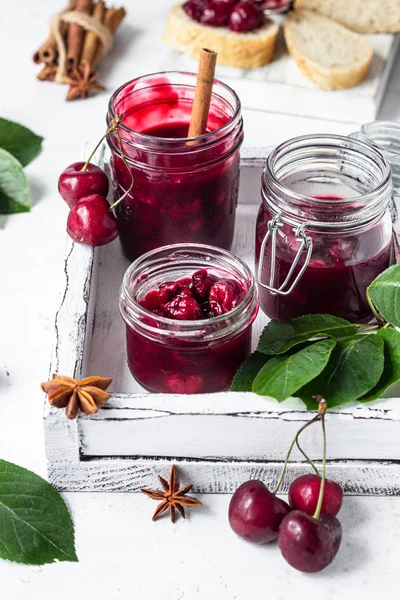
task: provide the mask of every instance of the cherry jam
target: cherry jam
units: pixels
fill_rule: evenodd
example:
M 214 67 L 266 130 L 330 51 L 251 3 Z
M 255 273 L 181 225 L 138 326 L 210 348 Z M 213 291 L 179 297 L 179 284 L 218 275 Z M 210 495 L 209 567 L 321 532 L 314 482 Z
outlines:
M 131 260 L 158 247 L 179 242 L 204 243 L 227 249 L 231 247 L 234 231 L 236 207 L 238 198 L 240 149 L 243 137 L 243 125 L 240 113 L 240 102 L 233 90 L 219 82 L 215 81 L 206 134 L 190 140 L 187 136 L 191 115 L 196 79 L 196 74 L 180 73 L 160 73 L 139 78 L 122 86 L 111 99 L 108 117 L 109 123 L 117 113 L 124 116 L 119 132 L 128 168 L 122 158 L 118 139 L 115 133 L 107 136 L 112 155 L 111 166 L 115 201 L 131 186 L 131 172 L 135 180 L 132 192 L 116 207 L 116 215 L 119 222 L 121 243 L 125 254 Z
M 256 229 L 256 262 L 261 306 L 269 317 L 286 322 L 296 317 L 311 313 L 332 314 L 355 323 L 367 322 L 372 316 L 366 297 L 366 289 L 374 279 L 393 262 L 392 225 L 389 209 L 392 191 L 389 165 L 382 154 L 374 147 L 345 137 L 320 135 L 295 138 L 281 145 L 269 156 L 262 180 L 262 201 L 258 215 Z
M 393 262 L 391 238 L 382 246 L 384 232 L 379 228 L 355 235 L 335 238 L 318 235 L 313 236 L 314 250 L 310 262 L 295 289 L 287 296 L 279 296 L 260 288 L 260 299 L 262 308 L 271 318 L 282 321 L 289 321 L 294 318 L 306 314 L 332 314 L 349 320 L 354 323 L 367 322 L 371 317 L 371 311 L 366 298 L 366 290 L 370 283 Z M 284 228 L 287 238 L 285 243 L 278 241 L 276 264 L 276 278 L 275 283 L 277 287 L 283 284 L 290 270 L 299 245 L 293 233 Z M 272 216 L 262 210 L 258 218 L 256 234 L 256 250 L 257 264 L 259 259 L 261 244 L 267 230 L 267 220 Z M 268 248 L 263 269 L 263 281 L 267 281 L 271 266 L 271 252 Z M 304 263 L 304 256 L 299 263 L 299 270 Z
M 204 245 L 178 244 L 154 251 L 135 261 L 127 271 L 121 291 L 120 310 L 126 323 L 127 355 L 130 371 L 141 386 L 150 391 L 181 394 L 192 394 L 222 391 L 228 389 L 239 366 L 250 355 L 252 324 L 258 312 L 258 298 L 254 279 L 248 267 L 230 253 Z

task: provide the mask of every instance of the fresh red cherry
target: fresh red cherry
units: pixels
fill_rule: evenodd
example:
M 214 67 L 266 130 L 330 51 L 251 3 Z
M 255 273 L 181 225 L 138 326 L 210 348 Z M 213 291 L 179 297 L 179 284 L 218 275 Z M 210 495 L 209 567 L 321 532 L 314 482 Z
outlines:
M 314 573 L 325 569 L 333 560 L 340 546 L 342 535 L 341 524 L 337 518 L 328 514 L 322 514 L 318 520 L 303 512 L 296 510 L 289 513 L 283 520 L 279 528 L 278 541 L 279 548 L 284 558 L 293 568 L 306 573 Z
M 172 375 L 167 378 L 166 384 L 171 393 L 182 394 L 195 394 L 200 392 L 203 386 L 204 382 L 203 378 L 198 375 L 188 375 L 186 376 Z
M 246 32 L 255 30 L 261 24 L 262 18 L 262 12 L 256 8 L 256 7 L 252 2 L 242 1 L 235 5 L 230 13 L 228 23 L 228 28 L 233 31 L 238 32 Z
M 211 311 L 216 317 L 229 312 L 238 305 L 241 299 L 237 284 L 233 281 L 225 280 L 222 279 L 214 283 L 209 292 L 209 305 Z
M 202 319 L 204 316 L 200 306 L 194 298 L 190 296 L 176 296 L 172 301 L 164 305 L 165 316 L 173 319 L 182 320 L 193 320 Z
M 204 9 L 210 4 L 210 0 L 187 0 L 183 5 L 183 9 L 189 17 L 194 20 L 199 22 Z
M 99 194 L 106 197 L 109 190 L 109 181 L 107 176 L 101 168 L 93 164 L 89 163 L 86 170 L 82 172 L 85 162 L 78 162 L 72 164 L 65 169 L 61 174 L 58 181 L 58 189 L 61 196 L 66 201 L 70 208 L 74 206 L 78 200 L 93 194 Z
M 293 508 L 304 512 L 310 515 L 314 515 L 317 507 L 321 482 L 321 478 L 313 474 L 308 474 L 298 478 L 291 484 L 288 495 L 289 504 Z M 334 516 L 338 514 L 342 505 L 343 497 L 343 491 L 340 485 L 333 481 L 329 480 L 325 480 L 324 494 L 321 509 L 321 513 L 327 513 Z
M 110 206 L 106 198 L 98 194 L 94 194 L 80 199 L 70 211 L 67 223 L 67 231 L 70 236 L 75 242 L 92 246 L 100 246 L 108 243 L 115 239 L 118 235 L 118 224 L 116 219 L 113 214 L 109 211 Z
M 219 27 L 227 24 L 229 15 L 229 8 L 227 4 L 223 3 L 214 2 L 204 9 L 199 19 L 202 24 Z
M 264 483 L 258 480 L 252 480 L 244 483 L 236 490 L 231 499 L 229 509 L 229 522 L 232 529 L 238 536 L 247 541 L 257 544 L 262 544 L 273 541 L 277 538 L 280 524 L 291 508 L 282 500 L 278 498 L 268 490 Z

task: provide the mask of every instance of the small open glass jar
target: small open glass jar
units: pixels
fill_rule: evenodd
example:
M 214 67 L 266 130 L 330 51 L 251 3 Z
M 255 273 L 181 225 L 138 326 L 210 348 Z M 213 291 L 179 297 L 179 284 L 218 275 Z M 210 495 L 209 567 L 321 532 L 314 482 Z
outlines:
M 205 243 L 227 249 L 231 246 L 234 230 L 239 181 L 239 151 L 243 138 L 243 124 L 239 99 L 233 90 L 218 80 L 214 82 L 206 134 L 193 138 L 187 138 L 196 82 L 196 73 L 165 72 L 140 77 L 125 84 L 116 91 L 110 101 L 107 119 L 109 124 L 116 115 L 123 114 L 123 120 L 118 130 L 121 140 L 121 145 L 115 132 L 109 134 L 107 140 L 111 150 L 111 168 L 115 202 L 131 185 L 131 175 L 121 156 L 121 147 L 134 178 L 133 190 L 116 208 L 122 246 L 127 257 L 132 260 L 153 249 L 176 242 Z
M 177 244 L 164 247 L 150 252 L 133 262 L 125 274 L 120 294 L 120 312 L 126 324 L 127 355 L 130 372 L 141 385 L 152 392 L 177 393 L 201 393 L 222 391 L 228 389 L 239 366 L 250 355 L 252 325 L 258 311 L 259 303 L 255 279 L 248 267 L 239 259 L 229 252 L 205 245 L 187 244 Z M 242 293 L 242 300 L 231 311 L 216 317 L 196 320 L 176 320 L 157 315 L 147 310 L 139 303 L 150 291 L 158 289 L 161 284 L 190 277 L 199 269 L 206 269 L 209 274 L 229 278 L 239 285 Z
M 390 265 L 392 260 L 392 222 L 388 206 L 392 196 L 391 168 L 379 149 L 361 141 L 346 137 L 330 135 L 312 135 L 295 138 L 282 144 L 270 154 L 262 178 L 262 201 L 256 225 L 256 267 L 262 308 L 271 318 L 284 321 L 309 313 L 327 313 L 348 319 L 354 323 L 369 321 L 371 314 L 366 298 L 366 289 L 375 277 Z

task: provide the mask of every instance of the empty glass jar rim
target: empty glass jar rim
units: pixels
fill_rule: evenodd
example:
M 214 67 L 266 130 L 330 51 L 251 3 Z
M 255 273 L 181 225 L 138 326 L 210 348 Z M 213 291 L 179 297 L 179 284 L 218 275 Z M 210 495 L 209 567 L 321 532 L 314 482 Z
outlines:
M 371 190 L 367 192 L 351 198 L 334 200 L 336 205 L 354 203 L 354 200 L 362 198 L 366 205 L 376 199 L 376 196 L 385 191 L 391 184 L 391 172 L 390 165 L 386 158 L 380 149 L 368 143 L 350 137 L 331 134 L 310 134 L 289 139 L 278 146 L 271 152 L 267 159 L 266 167 L 263 174 L 263 181 L 265 182 L 267 176 L 276 193 L 286 196 L 290 195 L 290 203 L 314 202 L 316 206 L 330 205 L 332 201 L 328 199 L 310 197 L 299 193 L 286 186 L 276 175 L 276 164 L 283 155 L 287 155 L 301 148 L 311 148 L 315 147 L 315 149 L 330 148 L 334 151 L 344 148 L 350 151 L 369 156 L 379 167 L 381 175 L 379 183 Z

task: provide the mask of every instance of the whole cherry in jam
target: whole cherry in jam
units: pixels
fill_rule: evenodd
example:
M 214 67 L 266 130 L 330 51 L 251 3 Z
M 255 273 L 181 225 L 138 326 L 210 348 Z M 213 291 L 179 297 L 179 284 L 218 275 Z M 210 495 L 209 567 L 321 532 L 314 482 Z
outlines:
M 84 171 L 85 162 L 77 162 L 68 166 L 61 174 L 58 181 L 58 189 L 61 196 L 67 203 L 70 208 L 74 206 L 78 200 L 93 194 L 99 194 L 106 197 L 109 190 L 109 181 L 107 176 L 101 168 L 93 164 L 89 163 Z
M 181 375 L 175 374 L 168 377 L 166 384 L 169 392 L 179 394 L 196 394 L 200 392 L 203 386 L 204 382 L 203 378 L 199 375 Z
M 209 297 L 210 291 L 213 285 L 216 281 L 216 277 L 209 274 L 206 269 L 201 269 L 193 274 L 192 278 L 194 291 L 197 296 L 202 299 L 205 299 Z
M 230 311 L 237 306 L 240 300 L 240 294 L 236 283 L 231 280 L 220 280 L 213 284 L 209 292 L 209 307 L 214 316 L 219 316 Z
M 262 13 L 252 2 L 242 1 L 235 5 L 230 13 L 228 23 L 228 28 L 233 31 L 242 33 L 243 32 L 253 31 L 259 27 L 262 21 Z
M 333 560 L 340 546 L 342 535 L 342 530 L 340 522 L 335 516 L 328 514 L 320 514 L 319 520 L 299 510 L 295 510 L 286 515 L 280 524 L 278 538 L 278 545 L 283 557 L 293 568 L 306 573 L 313 573 L 324 570 Z
M 198 320 L 204 318 L 203 312 L 199 304 L 193 297 L 187 296 L 182 297 L 177 296 L 171 301 L 163 306 L 164 312 L 164 316 L 178 320 Z
M 107 244 L 115 239 L 118 235 L 118 223 L 115 217 L 110 210 L 110 206 L 107 200 L 104 196 L 98 194 L 94 194 L 81 199 L 71 208 L 67 222 L 67 232 L 74 241 L 78 243 L 93 246 L 99 246 Z
M 256 480 L 252 480 L 244 483 L 239 487 L 233 495 L 230 502 L 228 516 L 230 525 L 233 531 L 241 538 L 247 541 L 257 544 L 262 544 L 270 542 L 274 540 L 278 537 L 278 531 L 282 521 L 290 511 L 290 507 L 282 500 L 277 497 L 267 489 L 263 482 Z
M 296 479 L 291 485 L 289 489 L 288 498 L 289 503 L 292 508 L 302 511 L 310 515 L 314 515 L 317 507 L 321 483 L 321 478 L 314 474 L 307 474 Z M 325 480 L 324 494 L 322 503 L 321 512 L 336 516 L 340 510 L 343 500 L 343 490 L 339 484 L 331 480 Z

